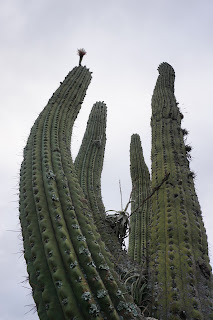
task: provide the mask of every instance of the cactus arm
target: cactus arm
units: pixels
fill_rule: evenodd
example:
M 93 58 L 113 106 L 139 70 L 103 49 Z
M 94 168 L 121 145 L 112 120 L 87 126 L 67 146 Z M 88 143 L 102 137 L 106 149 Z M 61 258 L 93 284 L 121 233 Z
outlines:
M 203 226 L 202 218 L 192 179 L 189 179 L 190 171 L 181 126 L 182 115 L 179 110 L 174 94 L 174 84 L 175 74 L 173 69 L 168 63 L 163 63 L 158 68 L 159 74 L 152 98 L 152 117 L 151 121 L 152 131 L 152 189 L 156 187 L 166 174 L 170 173 L 169 179 L 155 193 L 152 198 L 151 239 L 150 262 L 150 272 L 153 276 L 153 315 L 165 319 L 181 319 L 184 313 L 188 319 L 211 319 L 212 315 L 211 308 L 212 278 L 208 255 L 205 230 Z M 209 270 L 209 277 L 204 276 L 201 270 L 202 267 L 198 267 L 199 263 Z
M 121 276 L 133 269 L 138 270 L 138 265 L 134 265 L 131 260 L 122 249 L 117 237 L 106 219 L 106 215 L 101 193 L 101 175 L 103 167 L 103 163 L 106 139 L 106 112 L 107 114 L 106 105 L 102 102 L 98 102 L 93 105 L 87 124 L 87 127 L 77 156 L 75 160 L 75 166 L 80 183 L 94 218 L 95 223 L 103 241 L 112 255 L 111 257 L 116 267 L 116 269 Z
M 67 161 L 70 157 L 70 150 L 66 144 L 66 138 L 63 140 L 63 129 L 60 132 L 61 157 L 64 173 L 67 178 L 71 198 L 75 209 L 78 221 L 82 231 L 85 236 L 89 251 L 90 251 L 93 259 L 88 264 L 88 273 L 86 273 L 88 282 L 92 283 L 92 286 L 96 285 L 96 294 L 101 291 L 106 293 L 104 299 L 102 297 L 99 301 L 100 307 L 102 307 L 104 312 L 112 319 L 117 319 L 118 315 L 117 312 L 125 317 L 131 317 L 131 312 L 126 312 L 125 308 L 128 304 L 123 296 L 118 294 L 120 291 L 121 285 L 117 279 L 113 278 L 114 273 L 112 264 L 109 258 L 109 253 L 106 252 L 105 245 L 101 240 L 94 223 L 93 217 L 91 214 L 90 210 L 85 202 L 85 197 L 76 177 L 75 169 L 72 161 Z M 100 283 L 94 283 L 94 274 L 91 276 L 91 264 L 95 264 L 98 270 L 95 278 L 98 279 L 100 276 Z M 69 123 L 69 117 L 63 114 L 62 127 L 66 127 L 67 120 Z M 113 310 L 112 309 L 114 304 L 118 308 Z M 76 193 L 72 193 L 70 192 L 76 189 Z M 111 300 L 107 303 L 107 298 Z M 133 304 L 130 305 L 134 308 Z M 102 288 L 100 285 L 102 282 Z M 93 273 L 97 270 L 95 269 Z
M 102 201 L 101 190 L 101 176 L 103 165 L 104 154 L 106 141 L 106 118 L 107 112 L 106 105 L 101 102 L 96 102 L 93 106 L 89 117 L 85 134 L 78 154 L 75 160 L 75 166 L 81 186 L 83 190 L 85 195 L 89 202 L 93 213 L 96 224 L 99 224 L 105 217 L 105 209 Z
M 104 256 L 107 256 L 103 243 L 100 243 L 99 239 L 100 237 L 95 229 L 94 224 L 91 213 L 86 205 L 84 196 L 76 177 L 75 170 L 73 163 L 69 160 L 66 159 L 70 159 L 70 152 L 66 145 L 66 139 L 63 139 L 63 131 L 64 130 L 60 131 L 61 153 L 61 157 L 63 172 L 67 179 L 67 189 L 70 193 L 70 197 L 73 205 L 73 209 L 76 213 L 76 220 L 72 220 L 74 216 L 70 218 L 68 215 L 69 219 L 67 222 L 69 227 L 75 223 L 75 224 L 79 223 L 79 229 L 80 227 L 85 238 L 88 247 L 87 249 L 90 256 L 91 253 L 93 259 L 88 259 L 86 266 L 83 261 L 85 273 L 87 274 L 87 280 L 92 282 L 93 286 L 97 287 L 96 292 L 100 291 L 107 292 L 111 292 L 115 293 L 114 289 L 118 290 L 116 282 L 110 277 L 110 273 L 109 266 L 106 262 Z M 110 311 L 109 307 L 112 303 L 111 300 L 107 303 L 103 303 L 103 307 L 108 308 L 107 310 L 112 318 L 117 318 L 116 312 Z M 66 122 L 70 120 L 67 115 L 64 115 L 62 122 L 66 127 Z M 112 284 L 108 291 L 105 287 L 102 281 L 102 277 L 105 283 Z M 107 293 L 105 299 L 100 299 L 100 303 L 105 301 L 108 295 Z M 66 199 L 64 199 L 63 203 L 65 207 L 64 210 L 66 210 Z M 92 268 L 95 269 L 91 271 L 91 266 L 97 266 Z M 96 272 L 96 267 L 101 269 Z M 79 251 L 82 247 L 82 243 L 79 249 Z M 86 273 L 86 269 L 88 269 L 88 274 Z M 111 278 L 109 281 L 107 277 Z M 97 280 L 94 282 L 94 278 Z M 77 192 L 72 192 L 74 190 Z M 79 258 L 81 258 L 81 254 Z
M 29 197 L 27 205 L 30 207 L 34 201 L 36 210 L 33 214 L 34 220 L 37 214 L 37 224 L 39 224 L 40 233 L 42 240 L 42 245 L 38 239 L 35 240 L 35 244 L 31 250 L 32 252 L 33 261 L 30 262 L 37 265 L 41 264 L 41 269 L 37 267 L 36 271 L 40 274 L 38 278 L 42 277 L 44 274 L 42 261 L 36 257 L 40 255 L 40 248 L 44 247 L 46 257 L 52 278 L 59 301 L 54 305 L 54 300 L 49 298 L 47 292 L 49 292 L 47 283 L 43 282 L 44 290 L 43 294 L 48 317 L 51 317 L 52 311 L 54 315 L 55 306 L 56 305 L 60 304 L 63 309 L 64 316 L 62 318 L 70 314 L 74 316 L 76 314 L 82 318 L 81 313 L 77 309 L 71 288 L 67 289 L 67 283 L 69 283 L 66 274 L 55 237 L 54 227 L 58 231 L 55 220 L 52 226 L 52 220 L 57 216 L 56 209 L 60 210 L 60 208 L 53 208 L 53 204 L 56 198 L 56 194 L 53 189 L 52 185 L 54 180 L 54 176 L 50 166 L 51 166 L 48 155 L 48 138 L 47 133 L 49 129 L 48 121 L 51 117 L 54 110 L 54 106 L 61 103 L 61 98 L 57 90 L 54 98 L 50 100 L 48 105 L 38 118 L 32 130 L 29 140 L 29 143 L 31 139 L 31 150 L 27 151 L 26 160 L 31 154 L 32 160 L 31 165 L 32 169 L 27 166 L 26 171 L 31 170 L 32 172 L 28 178 L 31 180 L 31 189 L 29 183 L 29 190 L 32 190 L 33 198 Z M 28 228 L 32 232 L 35 226 L 33 221 L 29 220 L 30 224 Z M 76 77 L 75 69 L 68 79 L 71 81 Z M 64 96 L 66 89 L 66 85 L 60 89 L 60 94 Z M 42 170 L 45 165 L 45 171 Z M 50 212 L 50 216 L 46 215 Z M 26 238 L 28 235 L 24 235 Z M 67 298 L 69 295 L 69 301 Z
M 91 78 L 90 72 L 85 67 L 77 67 L 72 70 L 50 100 L 45 108 L 36 121 L 32 129 L 25 152 L 21 171 L 20 188 L 20 218 L 24 240 L 25 252 L 31 285 L 36 279 L 42 290 L 34 289 L 34 296 L 39 313 L 40 319 L 53 319 L 56 313 L 58 319 L 70 319 L 76 317 L 80 319 L 103 319 L 103 317 L 118 320 L 120 315 L 126 319 L 133 318 L 133 314 L 136 310 L 130 299 L 126 299 L 120 290 L 121 286 L 113 276 L 113 267 L 110 263 L 109 254 L 105 251 L 105 247 L 96 229 L 89 209 L 85 204 L 83 192 L 80 187 L 70 153 L 70 137 L 73 123 L 80 109 L 80 106 Z M 31 242 L 33 236 L 33 246 L 29 246 Z
M 130 151 L 130 170 L 132 182 L 131 212 L 130 223 L 130 229 L 129 244 L 128 253 L 132 259 L 140 263 L 147 258 L 148 248 L 149 234 L 148 227 L 149 229 L 150 207 L 150 199 L 143 201 L 147 199 L 151 192 L 151 185 L 149 171 L 145 163 L 140 138 L 138 134 L 133 134 L 131 138 Z

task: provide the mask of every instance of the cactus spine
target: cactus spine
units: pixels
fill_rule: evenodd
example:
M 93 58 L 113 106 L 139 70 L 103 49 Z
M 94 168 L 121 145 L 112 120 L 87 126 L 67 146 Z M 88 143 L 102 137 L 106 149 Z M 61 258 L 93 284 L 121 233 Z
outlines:
M 122 285 L 113 277 L 114 273 L 113 266 L 97 231 L 90 210 L 85 202 L 85 198 L 79 183 L 71 157 L 70 146 L 70 139 L 73 123 L 77 115 L 91 79 L 91 73 L 84 67 L 78 66 L 71 71 L 49 101 L 47 105 L 41 113 L 32 128 L 24 153 L 24 159 L 21 167 L 20 190 L 20 219 L 24 242 L 25 256 L 31 285 L 33 289 L 33 295 L 40 319 L 58 319 L 119 319 L 121 315 L 125 319 L 132 319 L 134 315 L 139 318 L 135 306 L 128 297 L 124 297 Z
M 130 228 L 128 253 L 131 258 L 139 263 L 143 261 L 147 260 L 148 251 L 149 231 L 150 209 L 150 199 L 143 201 L 151 194 L 151 184 L 149 172 L 148 168 L 144 161 L 143 152 L 139 135 L 134 133 L 131 138 L 130 149 L 130 170 L 132 182 L 131 209 Z
M 157 186 L 166 174 L 170 173 L 169 180 L 152 196 L 151 242 L 150 272 L 153 276 L 152 282 L 153 300 L 153 315 L 162 319 L 212 319 L 212 281 L 211 268 L 209 264 L 207 241 L 206 234 L 202 219 L 200 208 L 195 191 L 193 179 L 189 166 L 189 162 L 187 158 L 188 150 L 184 143 L 181 121 L 183 117 L 178 107 L 174 94 L 174 84 L 175 74 L 173 69 L 168 63 L 163 63 L 158 67 L 159 74 L 152 98 L 152 116 L 151 120 L 152 134 L 152 187 Z

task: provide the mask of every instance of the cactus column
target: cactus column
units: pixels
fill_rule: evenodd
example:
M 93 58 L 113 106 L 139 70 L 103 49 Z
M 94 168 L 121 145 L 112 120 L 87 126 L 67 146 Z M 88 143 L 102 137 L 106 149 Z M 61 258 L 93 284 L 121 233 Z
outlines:
M 106 141 L 106 120 L 107 112 L 106 105 L 101 102 L 96 102 L 93 106 L 87 123 L 87 127 L 84 135 L 82 143 L 77 156 L 75 160 L 75 166 L 79 181 L 82 188 L 84 192 L 86 198 L 90 204 L 90 208 L 91 208 L 97 225 L 99 225 L 101 220 L 105 217 L 105 209 L 102 201 L 101 190 L 101 176 L 103 165 L 104 154 Z
M 174 86 L 175 74 L 173 69 L 168 63 L 163 63 L 158 67 L 159 74 L 152 98 L 152 116 L 151 120 L 152 134 L 152 188 L 156 187 L 167 173 L 171 173 L 168 180 L 152 197 L 151 244 L 151 266 L 153 301 L 153 315 L 162 319 L 212 319 L 212 277 L 208 254 L 207 239 L 200 208 L 195 191 L 194 184 L 187 157 L 187 149 L 184 143 L 183 134 L 184 130 L 181 129 L 181 120 L 183 116 L 180 112 L 174 94 Z
M 96 102 L 93 106 L 87 123 L 87 127 L 77 156 L 75 160 L 75 166 L 80 183 L 94 218 L 95 223 L 102 239 L 111 253 L 113 261 L 116 266 L 116 270 L 122 275 L 135 268 L 137 271 L 138 266 L 133 264 L 131 260 L 122 249 L 117 237 L 111 227 L 106 220 L 105 210 L 101 194 L 101 175 L 102 171 L 106 140 L 106 124 L 107 106 L 102 102 Z
M 117 279 L 109 256 L 94 225 L 94 221 L 78 181 L 74 166 L 71 158 L 70 145 L 70 138 L 74 121 L 77 115 L 91 79 L 91 74 L 87 68 L 79 66 L 71 71 L 49 101 L 47 105 L 41 113 L 32 128 L 24 153 L 24 159 L 21 167 L 20 190 L 20 218 L 23 236 L 25 253 L 30 282 L 40 319 L 44 320 L 49 319 L 99 319 L 107 318 L 119 320 L 120 315 L 125 319 L 140 318 L 134 305 L 129 297 L 123 295 L 123 288 Z
M 129 244 L 128 253 L 131 258 L 139 263 L 141 263 L 146 260 L 148 252 L 149 231 L 150 209 L 150 199 L 143 201 L 151 194 L 151 185 L 149 171 L 147 166 L 144 160 L 142 148 L 140 138 L 138 134 L 133 134 L 131 138 L 130 151 L 130 170 L 132 182 L 131 210 L 130 227 Z

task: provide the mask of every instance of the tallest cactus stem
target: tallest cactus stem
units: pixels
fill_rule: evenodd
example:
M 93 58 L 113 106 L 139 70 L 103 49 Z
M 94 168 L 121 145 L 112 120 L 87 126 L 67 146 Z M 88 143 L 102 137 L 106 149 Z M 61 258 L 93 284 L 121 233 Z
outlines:
M 212 319 L 212 279 L 211 268 L 209 264 L 207 241 L 200 208 L 197 198 L 187 156 L 188 151 L 184 143 L 183 134 L 181 127 L 181 120 L 183 116 L 180 111 L 174 95 L 174 84 L 175 74 L 173 69 L 168 63 L 163 63 L 158 68 L 159 74 L 152 98 L 152 117 L 151 121 L 152 131 L 152 185 L 153 189 L 158 185 L 165 175 L 170 173 L 169 178 L 152 197 L 151 239 L 150 258 L 150 273 L 152 277 L 153 309 L 153 315 L 163 320 L 194 319 Z
M 47 105 L 41 113 L 32 128 L 24 153 L 24 159 L 21 167 L 20 190 L 20 215 L 29 280 L 33 290 L 33 295 L 40 319 L 68 319 L 110 319 L 119 320 L 120 315 L 125 319 L 133 319 L 133 314 L 137 312 L 129 297 L 123 295 L 123 287 L 117 279 L 111 262 L 94 224 L 90 210 L 86 204 L 83 192 L 79 184 L 71 156 L 70 147 L 70 138 L 74 121 L 79 111 L 92 75 L 87 68 L 79 66 L 71 71 L 49 101 Z
M 68 75 L 64 82 L 49 101 L 47 105 L 36 121 L 31 131 L 24 153 L 24 158 L 21 170 L 20 191 L 20 219 L 22 227 L 26 260 L 28 268 L 30 282 L 33 289 L 33 296 L 37 306 L 39 317 L 42 319 L 47 319 L 54 318 L 54 314 L 58 314 L 58 319 L 65 319 L 71 316 L 77 315 L 82 318 L 82 313 L 75 301 L 77 297 L 73 291 L 71 282 L 81 275 L 77 269 L 73 273 L 69 265 L 75 261 L 75 252 L 66 226 L 59 195 L 61 183 L 66 184 L 66 180 L 62 173 L 63 171 L 62 167 L 60 169 L 55 168 L 60 161 L 61 150 L 60 146 L 55 144 L 54 138 L 58 137 L 58 129 L 61 118 L 58 111 L 64 109 L 66 114 L 72 109 L 72 123 L 76 117 L 87 88 L 91 78 L 89 71 L 84 68 L 75 68 Z M 82 285 L 78 286 L 78 297 L 84 289 Z M 62 255 L 63 251 L 68 253 Z M 63 138 L 66 144 L 65 135 Z M 71 200 L 67 200 L 71 204 Z

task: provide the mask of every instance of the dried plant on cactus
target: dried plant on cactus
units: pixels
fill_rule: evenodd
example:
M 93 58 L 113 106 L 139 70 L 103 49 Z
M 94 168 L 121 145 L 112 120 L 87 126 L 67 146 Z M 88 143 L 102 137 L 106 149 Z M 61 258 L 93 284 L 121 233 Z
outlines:
M 84 54 L 85 56 L 87 52 L 86 52 L 84 48 L 79 49 L 77 51 L 78 56 L 79 54 L 79 66 L 81 66 L 81 64 Z

